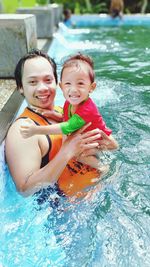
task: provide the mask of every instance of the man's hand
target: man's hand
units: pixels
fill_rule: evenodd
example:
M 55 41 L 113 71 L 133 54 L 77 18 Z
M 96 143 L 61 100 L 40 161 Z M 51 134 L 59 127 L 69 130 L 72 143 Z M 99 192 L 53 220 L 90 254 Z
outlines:
M 62 122 L 63 120 L 63 115 L 60 113 L 54 110 L 43 109 L 32 107 L 35 112 L 40 114 L 49 119 L 51 119 L 57 122 Z
M 99 144 L 98 149 L 101 150 L 111 150 L 118 149 L 119 147 L 118 143 L 117 142 L 112 135 L 108 136 L 106 133 L 101 130 L 100 129 L 101 138 L 103 139 L 99 140 L 98 139 Z
M 78 157 L 87 150 L 93 149 L 97 148 L 99 144 L 97 140 L 98 139 L 101 137 L 99 129 L 95 129 L 87 132 L 84 132 L 85 128 L 89 127 L 90 124 L 89 123 L 83 127 L 79 130 L 69 135 L 65 140 L 63 144 L 64 147 L 68 147 L 67 148 L 71 157 Z
M 63 115 L 53 110 L 44 110 L 46 111 L 42 112 L 42 115 L 48 118 L 50 118 L 56 121 L 57 122 L 62 122 L 63 120 Z

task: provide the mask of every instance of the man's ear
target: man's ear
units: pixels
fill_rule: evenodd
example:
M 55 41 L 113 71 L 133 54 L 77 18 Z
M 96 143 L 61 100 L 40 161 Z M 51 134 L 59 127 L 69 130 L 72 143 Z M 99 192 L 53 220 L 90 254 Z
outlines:
M 20 87 L 19 90 L 20 94 L 23 95 L 24 95 L 24 92 L 22 87 Z
M 91 84 L 90 93 L 91 93 L 95 90 L 96 86 L 96 82 L 94 82 Z

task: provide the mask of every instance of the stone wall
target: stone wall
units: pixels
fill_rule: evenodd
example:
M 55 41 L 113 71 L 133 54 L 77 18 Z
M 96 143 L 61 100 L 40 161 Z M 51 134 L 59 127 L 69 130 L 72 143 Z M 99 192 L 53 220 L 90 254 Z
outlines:
M 22 14 L 32 14 L 36 17 L 37 31 L 37 38 L 52 38 L 52 37 L 55 30 L 54 17 L 53 7 L 52 9 L 50 6 L 36 6 L 38 7 L 28 8 L 19 8 L 17 9 L 17 13 Z
M 36 23 L 35 16 L 31 15 L 30 15 L 8 14 L 0 14 L 0 37 L 1 35 L 0 42 L 0 78 L 9 78 L 14 76 L 14 69 L 19 59 L 31 49 L 37 47 Z

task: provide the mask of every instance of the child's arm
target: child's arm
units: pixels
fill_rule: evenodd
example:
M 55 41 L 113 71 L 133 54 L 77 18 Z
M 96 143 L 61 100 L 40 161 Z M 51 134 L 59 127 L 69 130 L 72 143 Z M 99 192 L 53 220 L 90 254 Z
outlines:
M 85 121 L 77 115 L 73 115 L 68 121 L 59 123 L 60 124 L 55 124 L 43 126 L 38 126 L 33 123 L 33 121 L 29 119 L 25 120 L 24 124 L 20 127 L 20 131 L 23 137 L 26 138 L 30 137 L 37 134 L 43 135 L 56 134 L 63 134 L 67 135 L 72 133 L 81 128 L 85 125 Z
M 27 138 L 37 134 L 37 135 L 41 134 L 40 135 L 44 134 L 42 135 L 57 134 L 62 134 L 62 130 L 61 129 L 60 124 L 55 124 L 43 126 L 37 126 L 32 120 L 28 119 L 26 120 L 25 120 L 24 124 L 21 125 L 20 130 L 21 133 L 24 138 Z
M 60 124 L 55 124 L 43 126 L 38 126 L 33 123 L 33 121 L 29 119 L 25 120 L 24 124 L 20 127 L 20 131 L 23 137 L 26 138 L 30 137 L 36 134 L 42 134 L 46 135 L 53 134 L 63 134 L 67 135 L 72 133 L 81 128 L 85 125 L 85 121 L 80 117 L 78 115 L 74 114 L 68 121 L 59 123 Z

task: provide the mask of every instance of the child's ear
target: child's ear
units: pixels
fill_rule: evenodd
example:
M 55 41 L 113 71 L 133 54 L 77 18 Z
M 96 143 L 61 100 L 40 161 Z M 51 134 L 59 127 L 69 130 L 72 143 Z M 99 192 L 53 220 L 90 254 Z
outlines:
M 95 90 L 96 86 L 96 82 L 94 82 L 91 84 L 90 93 L 91 93 Z
M 63 83 L 59 82 L 59 86 L 62 90 L 62 84 Z

